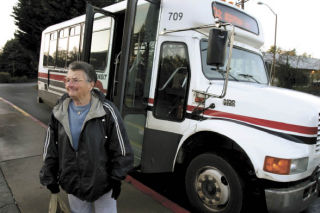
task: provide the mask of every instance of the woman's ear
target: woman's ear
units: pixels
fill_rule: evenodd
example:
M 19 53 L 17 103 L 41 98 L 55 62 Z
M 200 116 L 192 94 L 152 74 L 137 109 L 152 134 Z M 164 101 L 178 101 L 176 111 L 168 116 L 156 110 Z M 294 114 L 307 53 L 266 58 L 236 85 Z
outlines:
M 93 90 L 95 85 L 95 82 L 91 81 L 93 82 L 90 82 L 91 88 L 91 90 Z

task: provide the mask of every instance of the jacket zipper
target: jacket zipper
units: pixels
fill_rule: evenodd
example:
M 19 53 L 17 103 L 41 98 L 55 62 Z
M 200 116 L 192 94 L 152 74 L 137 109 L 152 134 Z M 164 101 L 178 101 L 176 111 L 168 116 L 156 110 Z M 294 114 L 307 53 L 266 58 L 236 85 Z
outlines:
M 82 197 L 81 184 L 81 175 L 79 166 L 78 157 L 78 151 L 75 151 L 76 157 L 77 168 L 78 172 L 79 180 L 79 192 L 81 197 Z

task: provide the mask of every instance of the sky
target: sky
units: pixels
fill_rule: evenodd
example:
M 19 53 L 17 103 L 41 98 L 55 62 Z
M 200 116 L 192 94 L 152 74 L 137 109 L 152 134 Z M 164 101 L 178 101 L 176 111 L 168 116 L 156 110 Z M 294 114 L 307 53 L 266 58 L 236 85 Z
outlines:
M 0 48 L 2 49 L 6 42 L 6 41 L 11 39 L 14 37 L 14 33 L 17 28 L 15 24 L 14 23 L 14 19 L 11 15 L 13 11 L 12 9 L 14 5 L 16 5 L 18 1 L 16 0 L 7 0 L 1 2 L 0 11 L 0 24 L 1 28 L 0 39 Z
M 320 0 L 259 0 L 260 1 L 270 6 L 277 15 L 278 16 L 277 33 L 277 46 L 287 50 L 296 49 L 298 54 L 302 54 L 304 53 L 311 54 L 312 57 L 320 59 L 320 43 L 318 39 L 320 38 L 320 26 L 318 23 L 320 20 L 320 14 L 319 10 L 320 6 Z M 264 34 L 265 43 L 261 50 L 266 51 L 274 42 L 275 16 L 270 10 L 269 8 L 264 5 L 257 5 L 258 0 L 253 0 L 249 0 L 245 5 L 245 10 L 247 11 L 259 20 L 262 25 L 262 29 Z M 3 48 L 7 40 L 13 38 L 14 31 L 18 29 L 14 24 L 14 19 L 10 16 L 12 13 L 12 7 L 19 1 L 15 0 L 6 0 L 1 3 L 0 12 L 0 24 L 1 28 L 0 39 L 0 48 Z

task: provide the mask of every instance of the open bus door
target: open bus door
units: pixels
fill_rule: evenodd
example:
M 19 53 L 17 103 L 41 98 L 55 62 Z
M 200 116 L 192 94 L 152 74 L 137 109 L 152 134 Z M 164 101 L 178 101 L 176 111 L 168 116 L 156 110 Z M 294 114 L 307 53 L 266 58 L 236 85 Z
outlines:
M 142 154 L 145 141 L 145 129 L 148 112 L 148 107 L 152 70 L 153 66 L 157 31 L 160 6 L 159 2 L 128 0 L 124 24 L 124 30 L 122 42 L 120 65 L 117 73 L 115 85 L 114 102 L 121 112 L 131 144 L 133 148 L 135 157 L 134 165 L 137 166 L 143 165 L 144 159 Z
M 85 29 L 84 31 L 82 51 L 81 59 L 93 65 L 97 74 L 97 80 L 96 87 L 102 92 L 110 98 L 111 81 L 113 78 L 113 67 L 112 58 L 114 57 L 113 51 L 116 40 L 116 30 L 119 23 L 119 18 L 114 14 L 100 8 L 95 7 L 90 4 L 87 4 L 86 11 Z
M 91 6 L 87 7 L 86 22 L 85 40 L 83 52 L 83 60 L 92 64 L 90 53 L 91 44 L 92 28 L 95 13 L 103 13 L 105 16 L 112 17 L 118 27 L 114 32 L 113 41 L 113 46 L 110 50 L 111 57 L 108 63 L 112 62 L 110 66 L 114 66 L 109 73 L 108 93 L 107 98 L 113 101 L 122 115 L 131 144 L 133 148 L 135 157 L 135 166 L 141 165 L 141 156 L 144 138 L 144 132 L 146 121 L 152 70 L 156 39 L 156 35 L 158 23 L 160 1 L 142 1 L 132 0 L 128 0 L 127 7 L 124 11 L 120 11 L 114 14 Z M 119 37 L 123 35 L 121 41 Z
M 141 163 L 142 146 L 144 138 L 144 130 L 146 123 L 149 94 L 156 38 L 160 1 L 147 1 L 138 5 L 138 0 L 128 0 L 126 10 L 113 14 L 107 11 L 87 5 L 86 23 L 83 48 L 82 60 L 86 61 L 92 64 L 92 45 L 94 29 L 94 21 L 97 14 L 102 13 L 104 16 L 109 17 L 114 21 L 113 36 L 110 40 L 113 44 L 109 51 L 110 59 L 106 62 L 110 64 L 108 72 L 108 89 L 107 98 L 112 100 L 122 114 L 128 135 L 135 154 L 135 166 L 139 166 Z

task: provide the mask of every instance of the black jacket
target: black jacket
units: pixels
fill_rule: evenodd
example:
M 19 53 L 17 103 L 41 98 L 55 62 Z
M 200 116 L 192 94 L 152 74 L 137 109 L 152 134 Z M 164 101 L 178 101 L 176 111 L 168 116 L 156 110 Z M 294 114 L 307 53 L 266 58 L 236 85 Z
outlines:
M 58 103 L 53 109 L 50 120 L 45 141 L 43 157 L 44 164 L 40 172 L 40 183 L 46 186 L 53 184 L 59 184 L 67 193 L 72 194 L 79 198 L 90 202 L 94 201 L 111 189 L 110 183 L 110 179 L 122 180 L 126 177 L 127 173 L 133 166 L 133 153 L 120 115 L 116 107 L 99 92 L 94 90 L 92 94 L 91 107 L 83 124 L 79 139 L 79 146 L 77 152 L 73 149 L 68 117 L 68 106 L 71 99 L 66 94 L 61 98 Z

